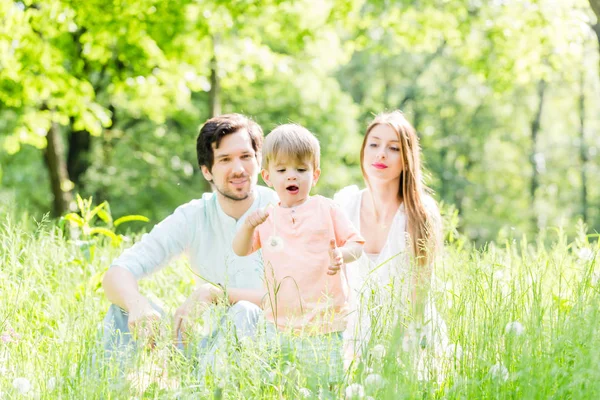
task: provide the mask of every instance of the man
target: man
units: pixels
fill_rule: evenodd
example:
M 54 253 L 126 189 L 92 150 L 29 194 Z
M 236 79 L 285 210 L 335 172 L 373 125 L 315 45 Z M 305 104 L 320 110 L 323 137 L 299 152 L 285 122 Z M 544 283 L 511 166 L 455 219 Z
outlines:
M 179 207 L 174 213 L 158 224 L 136 244 L 122 253 L 112 264 L 103 279 L 103 285 L 107 298 L 113 303 L 105 319 L 105 348 L 109 351 L 130 343 L 130 332 L 135 332 L 152 346 L 154 340 L 153 323 L 161 318 L 162 312 L 139 292 L 137 280 L 158 270 L 175 257 L 185 253 L 196 273 L 210 283 L 201 283 L 176 312 L 173 324 L 173 337 L 177 341 L 185 340 L 190 329 L 190 319 L 200 303 L 211 303 L 223 294 L 223 289 L 227 287 L 228 301 L 235 305 L 228 310 L 240 337 L 250 335 L 260 310 L 258 306 L 262 299 L 262 259 L 260 255 L 241 258 L 233 253 L 231 243 L 237 228 L 252 211 L 277 202 L 276 194 L 271 190 L 256 184 L 260 165 L 263 130 L 252 120 L 240 114 L 227 114 L 210 119 L 202 126 L 197 139 L 197 150 L 198 162 L 202 172 L 215 191 Z

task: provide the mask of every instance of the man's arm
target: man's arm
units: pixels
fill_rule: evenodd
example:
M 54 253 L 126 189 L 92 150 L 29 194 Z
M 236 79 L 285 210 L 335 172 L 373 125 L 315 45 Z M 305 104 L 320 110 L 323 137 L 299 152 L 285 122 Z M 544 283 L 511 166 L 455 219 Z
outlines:
M 234 237 L 232 245 L 234 253 L 239 256 L 246 256 L 253 253 L 253 238 L 256 227 L 266 221 L 269 215 L 268 211 L 262 209 L 258 209 L 248 216 Z
M 107 298 L 110 302 L 118 306 L 128 312 L 133 308 L 144 303 L 144 301 L 149 302 L 140 293 L 136 278 L 134 276 L 129 270 L 118 266 L 113 266 L 105 273 L 102 284 L 104 290 Z
M 262 306 L 262 302 L 264 297 L 266 293 L 261 289 L 247 289 L 231 288 L 227 289 L 228 300 L 230 304 L 234 304 L 240 301 L 248 301 L 253 303 L 260 307 Z
M 148 299 L 140 294 L 136 278 L 130 271 L 121 267 L 113 266 L 105 273 L 102 284 L 106 295 L 109 301 L 128 312 L 128 326 L 130 331 L 144 337 L 148 342 L 149 346 L 154 347 L 155 326 L 153 326 L 153 322 L 160 320 L 160 314 L 153 308 Z

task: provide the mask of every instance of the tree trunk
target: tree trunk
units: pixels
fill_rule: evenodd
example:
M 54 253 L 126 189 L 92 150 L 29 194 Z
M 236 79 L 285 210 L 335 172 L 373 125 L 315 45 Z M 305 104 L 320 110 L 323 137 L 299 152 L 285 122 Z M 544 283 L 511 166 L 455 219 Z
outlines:
M 53 204 L 53 216 L 60 216 L 69 210 L 69 206 L 73 199 L 72 192 L 72 184 L 69 178 L 66 162 L 65 152 L 61 134 L 56 123 L 53 122 L 47 134 L 47 146 L 44 152 L 44 157 L 46 165 L 48 169 L 51 184 L 51 188 L 54 199 Z
M 600 0 L 589 0 L 590 5 L 593 11 L 597 18 L 597 20 L 595 24 L 590 27 L 593 29 L 596 34 L 598 41 L 599 47 L 598 49 L 600 53 Z
M 581 168 L 581 210 L 583 222 L 587 223 L 588 218 L 587 209 L 587 178 L 586 174 L 587 162 L 587 151 L 585 139 L 585 72 L 582 70 L 580 84 L 579 107 L 580 126 L 579 133 L 580 137 L 579 144 Z
M 221 101 L 220 84 L 218 74 L 218 64 L 216 54 L 217 38 L 213 38 L 213 48 L 212 57 L 210 63 L 210 80 L 211 88 L 209 94 L 210 109 L 211 117 L 217 116 L 221 114 Z
M 90 165 L 89 155 L 91 147 L 91 137 L 90 133 L 84 130 L 76 131 L 71 130 L 69 137 L 67 160 L 67 167 L 68 175 L 71 180 L 77 187 L 82 188 L 83 186 L 82 177 L 89 167 Z
M 531 142 L 532 144 L 530 158 L 530 162 L 532 170 L 532 177 L 530 187 L 532 214 L 532 222 L 535 229 L 537 229 L 538 225 L 537 214 L 535 210 L 535 206 L 536 192 L 539 186 L 539 177 L 538 164 L 536 159 L 537 149 L 537 140 L 541 124 L 541 119 L 543 107 L 546 84 L 543 79 L 538 82 L 537 92 L 539 101 L 538 106 L 531 124 Z
M 447 144 L 448 133 L 447 122 L 445 118 L 441 118 L 441 134 L 440 141 L 441 139 L 440 160 L 441 173 L 440 176 L 440 196 L 441 200 L 448 200 L 449 192 L 449 185 L 450 181 L 449 177 L 450 173 L 447 171 L 448 165 L 447 156 L 448 158 L 448 142 Z

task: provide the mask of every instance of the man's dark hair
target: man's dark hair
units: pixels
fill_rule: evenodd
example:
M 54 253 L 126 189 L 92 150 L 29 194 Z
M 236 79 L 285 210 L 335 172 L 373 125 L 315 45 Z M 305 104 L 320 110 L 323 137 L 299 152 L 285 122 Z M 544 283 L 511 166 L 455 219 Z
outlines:
M 253 148 L 258 158 L 262 147 L 263 137 L 263 132 L 260 126 L 250 118 L 240 114 L 234 113 L 232 114 L 226 114 L 211 118 L 200 129 L 196 145 L 198 163 L 200 167 L 204 165 L 211 171 L 214 163 L 214 153 L 212 145 L 215 142 L 215 148 L 218 148 L 223 137 L 229 134 L 235 133 L 243 129 L 247 131 L 251 139 Z

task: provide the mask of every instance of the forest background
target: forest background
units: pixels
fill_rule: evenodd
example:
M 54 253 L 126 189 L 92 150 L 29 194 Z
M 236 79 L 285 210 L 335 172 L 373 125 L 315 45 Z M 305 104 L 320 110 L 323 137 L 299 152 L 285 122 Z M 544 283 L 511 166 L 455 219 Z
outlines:
M 252 116 L 267 132 L 279 124 L 292 121 L 307 126 L 321 140 L 323 176 L 315 191 L 328 196 L 347 184 L 362 184 L 358 150 L 367 124 L 378 111 L 402 109 L 419 132 L 428 174 L 427 183 L 449 212 L 458 212 L 462 234 L 477 243 L 537 232 L 540 228 L 560 226 L 574 234 L 578 219 L 586 223 L 590 231 L 600 231 L 600 159 L 599 0 L 420 0 L 376 1 L 354 0 L 304 1 L 141 0 L 137 1 L 64 0 L 18 1 L 0 0 L 0 201 L 20 213 L 40 219 L 48 211 L 57 216 L 76 209 L 75 194 L 109 202 L 113 215 L 143 214 L 156 223 L 180 205 L 210 190 L 196 166 L 195 140 L 200 124 L 212 115 L 237 111 Z M 141 223 L 129 227 L 148 229 Z

